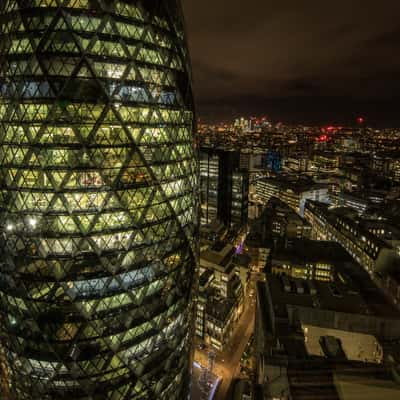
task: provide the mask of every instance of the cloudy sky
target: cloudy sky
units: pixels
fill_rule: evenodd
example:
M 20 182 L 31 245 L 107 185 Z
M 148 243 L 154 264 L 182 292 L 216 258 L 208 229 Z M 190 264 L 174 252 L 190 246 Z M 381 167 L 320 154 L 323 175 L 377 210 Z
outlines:
M 206 119 L 228 118 L 236 114 L 266 113 L 277 119 L 330 122 L 335 120 L 348 121 L 361 112 L 373 122 L 382 123 L 400 120 L 400 98 L 400 0 L 182 0 L 185 13 L 194 74 L 195 93 L 200 116 Z

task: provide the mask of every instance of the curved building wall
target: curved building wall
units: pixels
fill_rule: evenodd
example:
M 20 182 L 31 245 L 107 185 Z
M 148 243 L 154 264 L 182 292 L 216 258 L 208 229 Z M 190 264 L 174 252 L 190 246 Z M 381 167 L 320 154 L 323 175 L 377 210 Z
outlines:
M 1 333 L 7 367 L 5 372 L 12 398 L 32 400 L 61 399 L 185 399 L 188 387 L 191 312 L 190 297 L 196 259 L 197 183 L 193 133 L 193 109 L 187 53 L 179 4 L 175 1 L 155 0 L 131 1 L 87 0 L 5 0 L 0 2 L 0 205 L 0 287 Z

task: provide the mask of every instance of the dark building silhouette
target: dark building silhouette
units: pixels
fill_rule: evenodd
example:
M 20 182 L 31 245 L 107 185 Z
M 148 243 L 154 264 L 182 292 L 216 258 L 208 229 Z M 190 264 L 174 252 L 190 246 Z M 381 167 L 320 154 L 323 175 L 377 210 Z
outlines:
M 208 224 L 212 221 L 218 219 L 218 207 L 219 185 L 219 157 L 211 152 L 205 151 L 201 151 L 200 156 L 200 180 L 201 202 L 201 224 L 204 225 Z
M 236 224 L 242 225 L 247 223 L 248 215 L 248 206 L 249 176 L 248 172 L 240 169 L 240 152 L 218 149 L 214 149 L 202 148 L 200 156 L 201 203 L 202 214 L 201 218 L 202 224 L 207 224 L 216 218 L 228 226 Z
M 12 398 L 29 400 L 74 399 L 184 399 L 188 396 L 191 311 L 191 290 L 196 260 L 197 215 L 197 190 L 196 161 L 193 145 L 193 111 L 188 58 L 179 1 L 33 0 L 5 0 L 0 3 L 0 31 L 2 35 L 0 50 L 0 184 L 1 188 L 0 207 L 0 286 L 1 342 L 0 362 Z

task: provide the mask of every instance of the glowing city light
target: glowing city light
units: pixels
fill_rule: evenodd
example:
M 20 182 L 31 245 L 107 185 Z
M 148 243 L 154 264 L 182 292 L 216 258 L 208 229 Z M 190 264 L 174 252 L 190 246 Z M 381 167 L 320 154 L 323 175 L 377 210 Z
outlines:
M 34 228 L 37 226 L 37 220 L 34 218 L 29 218 L 28 222 L 31 227 Z

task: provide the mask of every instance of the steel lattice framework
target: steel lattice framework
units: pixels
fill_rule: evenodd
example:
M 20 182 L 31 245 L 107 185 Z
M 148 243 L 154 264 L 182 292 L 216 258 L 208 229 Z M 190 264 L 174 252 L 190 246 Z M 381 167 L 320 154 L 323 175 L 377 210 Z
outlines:
M 11 398 L 32 400 L 61 399 L 185 399 L 188 390 L 191 310 L 190 301 L 196 258 L 197 216 L 197 170 L 193 136 L 193 108 L 187 52 L 179 3 L 175 0 L 2 0 L 0 6 L 0 222 L 2 232 L 0 270 L 1 334 Z

